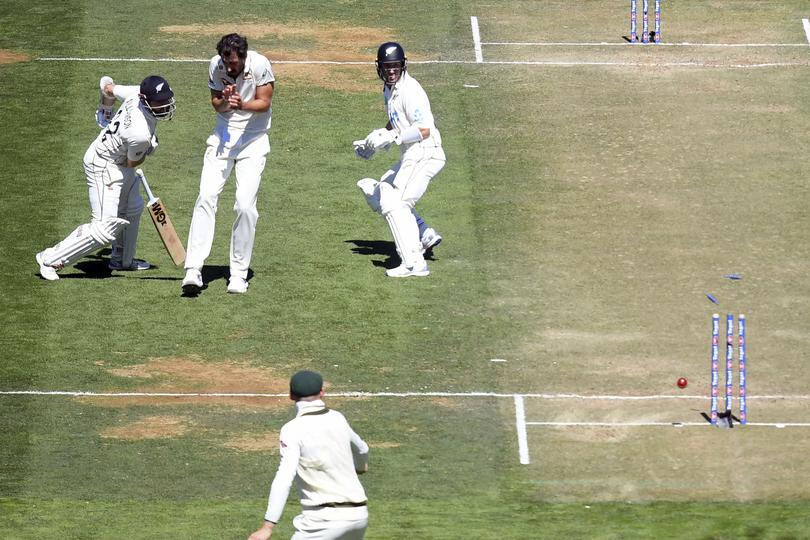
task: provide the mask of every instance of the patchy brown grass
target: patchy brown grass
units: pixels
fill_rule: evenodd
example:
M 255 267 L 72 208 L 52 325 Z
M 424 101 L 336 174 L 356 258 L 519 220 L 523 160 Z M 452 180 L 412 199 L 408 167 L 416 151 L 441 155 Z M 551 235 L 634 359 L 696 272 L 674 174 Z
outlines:
M 277 376 L 270 370 L 248 366 L 237 362 L 204 362 L 196 358 L 165 357 L 150 359 L 147 363 L 107 370 L 112 374 L 123 378 L 141 379 L 145 381 L 134 391 L 141 393 L 241 393 L 284 394 L 280 397 L 210 397 L 188 396 L 171 397 L 167 396 L 126 396 L 102 398 L 76 398 L 85 402 L 106 407 L 127 407 L 135 405 L 155 406 L 185 404 L 208 404 L 250 408 L 271 408 L 288 407 L 291 403 L 285 394 L 289 391 L 287 375 Z
M 279 431 L 271 431 L 263 434 L 250 434 L 230 439 L 224 443 L 224 446 L 238 451 L 251 452 L 255 451 L 268 452 L 278 454 L 279 436 Z M 386 449 L 399 448 L 402 444 L 394 442 L 369 442 L 372 452 L 376 449 Z
M 29 55 L 6 49 L 0 49 L 0 64 L 5 64 L 30 61 L 33 58 Z
M 189 428 L 189 421 L 185 417 L 166 415 L 168 416 L 152 416 L 143 418 L 133 423 L 121 426 L 106 429 L 101 432 L 101 437 L 108 438 L 132 440 L 168 438 L 179 437 L 186 433 Z
M 373 66 L 359 65 L 341 65 L 303 64 L 275 64 L 273 67 L 274 73 L 281 84 L 304 85 L 312 85 L 322 88 L 349 93 L 358 93 L 382 91 L 382 83 L 377 77 Z
M 398 448 L 402 445 L 400 443 L 388 442 L 368 442 L 369 446 L 372 452 L 375 449 L 383 449 Z
M 308 21 L 295 24 L 249 23 L 205 25 L 204 24 L 174 25 L 161 27 L 159 31 L 171 34 L 187 34 L 217 37 L 234 32 L 247 37 L 250 44 L 258 38 L 272 37 L 280 43 L 293 42 L 294 48 L 287 48 L 282 45 L 267 53 L 270 60 L 320 60 L 343 61 L 371 61 L 379 43 L 394 39 L 388 30 L 367 27 L 338 25 L 328 25 Z
M 224 443 L 224 446 L 239 451 L 251 452 L 256 451 L 278 453 L 279 437 L 279 431 L 271 431 L 263 434 L 253 435 L 245 435 L 230 439 Z
M 200 24 L 163 26 L 159 31 L 170 34 L 210 36 L 215 39 L 233 31 L 248 37 L 249 43 L 258 38 L 272 37 L 281 44 L 268 51 L 260 51 L 273 62 L 332 61 L 337 62 L 367 62 L 367 65 L 281 64 L 274 65 L 274 71 L 280 81 L 287 83 L 309 85 L 350 93 L 356 93 L 378 90 L 380 85 L 372 64 L 378 44 L 394 39 L 388 30 L 368 27 L 328 25 L 310 22 L 295 24 L 250 23 L 206 25 Z
M 446 408 L 459 408 L 465 406 L 461 400 L 448 397 L 430 397 L 430 403 L 434 406 Z

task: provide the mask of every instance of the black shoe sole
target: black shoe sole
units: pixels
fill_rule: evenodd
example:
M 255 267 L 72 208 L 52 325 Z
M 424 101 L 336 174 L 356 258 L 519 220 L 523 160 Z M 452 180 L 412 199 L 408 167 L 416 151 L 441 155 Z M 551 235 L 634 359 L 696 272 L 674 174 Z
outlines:
M 202 292 L 202 287 L 194 284 L 188 284 L 182 286 L 183 296 L 197 296 Z

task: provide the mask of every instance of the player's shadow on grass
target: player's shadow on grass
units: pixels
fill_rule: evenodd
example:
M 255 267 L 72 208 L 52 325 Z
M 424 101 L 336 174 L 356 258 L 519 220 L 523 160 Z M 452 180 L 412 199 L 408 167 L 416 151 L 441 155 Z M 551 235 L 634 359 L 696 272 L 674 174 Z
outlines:
M 97 279 L 118 278 L 123 277 L 125 273 L 141 279 L 148 280 L 178 281 L 182 279 L 182 273 L 175 277 L 160 276 L 158 277 L 149 274 L 159 269 L 159 265 L 153 264 L 151 268 L 147 270 L 128 272 L 113 271 L 109 269 L 108 265 L 110 261 L 111 249 L 106 248 L 84 258 L 76 263 L 73 267 L 83 273 L 66 274 L 60 275 L 60 279 Z
M 112 271 L 108 268 L 110 254 L 112 250 L 108 248 L 96 252 L 78 261 L 73 267 L 83 273 L 81 274 L 70 274 L 60 275 L 60 279 L 104 279 L 108 278 L 121 277 L 120 275 L 114 275 Z
M 98 279 L 117 278 L 124 277 L 122 272 L 118 271 L 114 272 L 109 269 L 108 265 L 110 261 L 111 249 L 105 248 L 78 261 L 73 267 L 83 273 L 81 274 L 68 274 L 60 275 L 60 279 Z M 150 273 L 160 268 L 159 265 L 153 264 L 151 268 L 147 270 L 132 272 L 127 272 L 140 279 L 153 280 L 165 280 L 174 281 L 182 279 L 182 276 L 174 277 L 158 276 L 149 276 Z
M 378 267 L 393 268 L 397 267 L 401 262 L 400 258 L 396 251 L 396 247 L 394 243 L 390 241 L 372 240 L 347 240 L 346 243 L 353 244 L 352 252 L 359 255 L 371 256 L 380 255 L 387 257 L 385 261 L 375 260 L 371 263 Z M 426 260 L 435 260 L 432 250 L 428 250 L 424 255 Z
M 354 244 L 352 252 L 359 255 L 370 256 L 380 255 L 386 257 L 385 261 L 376 260 L 372 261 L 373 265 L 378 267 L 393 268 L 398 266 L 400 259 L 394 243 L 390 241 L 382 241 L 378 240 L 374 241 L 364 240 L 347 240 L 346 243 Z
M 121 277 L 120 275 L 113 275 L 113 273 L 108 267 L 109 259 L 84 259 L 76 263 L 73 267 L 82 273 L 64 274 L 60 274 L 60 279 L 101 279 Z

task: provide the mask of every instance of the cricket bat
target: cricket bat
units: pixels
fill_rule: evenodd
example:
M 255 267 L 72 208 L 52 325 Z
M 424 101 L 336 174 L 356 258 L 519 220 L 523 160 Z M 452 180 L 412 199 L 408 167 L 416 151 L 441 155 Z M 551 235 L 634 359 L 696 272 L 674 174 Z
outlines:
M 167 251 L 175 265 L 180 265 L 184 262 L 186 255 L 184 247 L 178 236 L 172 223 L 165 205 L 159 198 L 155 197 L 151 190 L 142 169 L 137 169 L 136 174 L 140 179 L 144 187 L 149 199 L 147 203 L 150 216 L 161 239 Z

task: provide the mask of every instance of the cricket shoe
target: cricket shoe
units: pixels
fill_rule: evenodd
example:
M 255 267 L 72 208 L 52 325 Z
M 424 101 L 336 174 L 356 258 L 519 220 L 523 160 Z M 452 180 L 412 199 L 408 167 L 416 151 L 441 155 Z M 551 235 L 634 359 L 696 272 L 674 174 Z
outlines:
M 43 279 L 51 281 L 55 281 L 60 279 L 57 273 L 57 269 L 44 263 L 44 252 L 36 253 L 36 260 L 39 266 L 40 274 Z
M 229 281 L 227 292 L 233 294 L 243 294 L 247 292 L 249 284 L 247 280 L 241 277 L 232 276 Z
M 411 277 L 409 276 L 421 277 L 428 276 L 430 272 L 426 263 L 417 267 L 408 267 L 404 264 L 392 269 L 386 270 L 386 275 L 390 277 Z
M 137 271 L 146 270 L 152 268 L 152 264 L 144 260 L 138 259 L 133 259 L 129 266 L 123 266 L 122 262 L 117 260 L 110 260 L 108 264 L 108 269 L 118 271 Z
M 423 254 L 430 251 L 441 243 L 442 237 L 432 228 L 427 228 L 421 238 L 422 248 L 422 252 Z
M 191 268 L 186 271 L 186 275 L 182 281 L 181 286 L 184 295 L 191 296 L 195 296 L 199 294 L 203 287 L 203 283 L 201 273 L 199 270 Z

